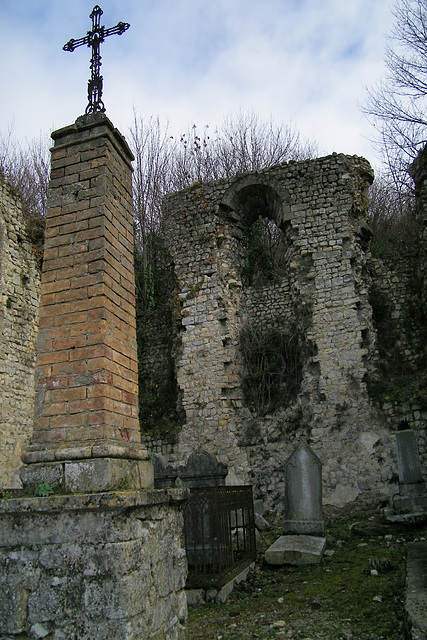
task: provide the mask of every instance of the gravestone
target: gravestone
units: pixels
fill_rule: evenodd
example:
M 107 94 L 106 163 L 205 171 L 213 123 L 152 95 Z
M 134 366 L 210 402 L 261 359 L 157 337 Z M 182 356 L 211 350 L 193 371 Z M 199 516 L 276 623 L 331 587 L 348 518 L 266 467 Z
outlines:
M 285 521 L 283 529 L 284 534 L 273 543 L 265 553 L 265 559 L 268 564 L 276 565 L 291 564 L 296 565 L 317 564 L 321 562 L 326 544 L 326 540 L 323 536 L 324 530 L 324 524 L 322 514 L 322 463 L 305 441 L 301 440 L 292 453 L 285 464 Z
M 228 472 L 228 466 L 218 461 L 206 451 L 200 450 L 191 454 L 186 464 L 178 467 L 178 475 L 184 485 L 190 488 L 197 488 L 217 486 L 224 486 L 226 477 Z
M 427 511 L 427 492 L 425 483 L 423 479 L 416 439 L 413 430 L 406 428 L 407 424 L 402 422 L 396 434 L 398 470 L 399 478 L 399 494 L 393 497 L 393 506 L 395 510 L 400 513 L 415 513 Z
M 322 463 L 305 441 L 301 440 L 285 464 L 285 514 L 284 533 L 323 535 L 324 531 L 324 525 L 322 513 Z
M 409 428 L 397 431 L 396 435 L 397 447 L 397 453 L 399 480 L 400 483 L 405 484 L 422 483 L 423 479 L 422 475 L 418 449 L 414 432 Z
M 219 525 L 215 519 L 215 514 L 212 508 L 212 498 L 202 495 L 199 500 L 193 500 L 191 512 L 187 504 L 184 510 L 184 524 L 185 530 L 187 558 L 190 566 L 205 562 L 212 563 L 214 554 L 213 543 L 216 537 L 215 531 Z M 183 485 L 191 489 L 200 489 L 225 485 L 225 480 L 228 470 L 227 465 L 217 461 L 215 457 L 204 450 L 199 450 L 191 454 L 185 465 L 180 465 L 178 469 L 178 475 Z

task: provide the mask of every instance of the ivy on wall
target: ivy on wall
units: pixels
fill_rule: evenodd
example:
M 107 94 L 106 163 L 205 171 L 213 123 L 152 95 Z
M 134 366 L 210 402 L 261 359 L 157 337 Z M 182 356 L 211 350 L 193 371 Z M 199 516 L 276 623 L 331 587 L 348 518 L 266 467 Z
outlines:
M 246 228 L 243 238 L 243 255 L 242 282 L 244 286 L 261 286 L 279 281 L 285 275 L 286 259 L 286 245 L 283 232 L 277 227 L 273 220 L 263 217 L 259 217 L 253 224 Z
M 138 357 L 139 403 L 141 433 L 164 437 L 173 441 L 181 427 L 183 420 L 180 414 L 178 391 L 173 354 L 175 330 L 173 309 L 176 284 L 172 264 L 162 236 L 154 231 L 147 235 L 144 249 L 135 249 L 136 314 Z
M 263 416 L 278 409 L 287 407 L 295 400 L 300 390 L 303 374 L 303 366 L 309 351 L 305 336 L 305 327 L 295 325 L 287 332 L 276 328 L 260 328 L 248 325 L 240 333 L 240 345 L 243 361 L 243 391 L 247 406 L 259 416 Z

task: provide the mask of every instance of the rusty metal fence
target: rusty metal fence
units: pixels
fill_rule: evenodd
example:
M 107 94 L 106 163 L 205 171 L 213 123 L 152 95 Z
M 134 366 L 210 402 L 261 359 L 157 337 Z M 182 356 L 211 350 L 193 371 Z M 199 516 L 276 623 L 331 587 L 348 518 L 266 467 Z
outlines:
M 256 554 L 255 528 L 252 486 L 218 486 L 216 487 L 191 488 L 189 498 L 184 508 L 184 529 L 186 550 L 189 568 L 187 588 L 222 587 L 255 560 Z

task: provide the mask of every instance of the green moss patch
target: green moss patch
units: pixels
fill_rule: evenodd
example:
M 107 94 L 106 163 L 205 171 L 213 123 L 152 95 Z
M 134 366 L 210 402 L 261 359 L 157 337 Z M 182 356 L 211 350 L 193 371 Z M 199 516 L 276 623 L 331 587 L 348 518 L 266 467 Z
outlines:
M 327 524 L 327 551 L 334 553 L 324 558 L 322 564 L 302 567 L 270 567 L 263 562 L 263 552 L 281 533 L 277 531 L 261 538 L 259 555 L 256 568 L 247 581 L 237 586 L 225 604 L 211 603 L 190 607 L 188 626 L 188 640 L 242 640 L 252 638 L 267 640 L 275 638 L 309 638 L 375 640 L 383 639 L 394 640 L 401 638 L 404 617 L 405 557 L 406 542 L 427 532 L 417 529 L 399 529 L 381 522 L 377 515 L 368 517 L 359 515 L 354 520 L 347 517 L 336 518 Z

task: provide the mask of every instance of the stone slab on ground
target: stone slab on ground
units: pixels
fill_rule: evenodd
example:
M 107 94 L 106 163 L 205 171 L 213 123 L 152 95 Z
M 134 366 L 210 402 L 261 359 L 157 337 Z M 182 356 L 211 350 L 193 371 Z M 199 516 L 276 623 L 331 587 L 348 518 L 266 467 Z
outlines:
M 410 638 L 413 640 L 427 640 L 427 542 L 416 542 L 408 545 L 407 568 L 407 577 L 405 607 L 407 613 L 410 630 Z
M 290 564 L 295 565 L 318 564 L 321 562 L 326 545 L 326 538 L 307 535 L 286 535 L 279 538 L 270 546 L 265 553 L 265 559 L 268 564 L 277 565 Z

